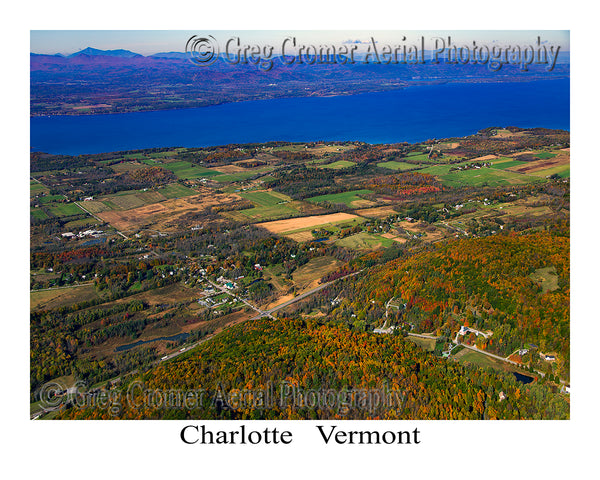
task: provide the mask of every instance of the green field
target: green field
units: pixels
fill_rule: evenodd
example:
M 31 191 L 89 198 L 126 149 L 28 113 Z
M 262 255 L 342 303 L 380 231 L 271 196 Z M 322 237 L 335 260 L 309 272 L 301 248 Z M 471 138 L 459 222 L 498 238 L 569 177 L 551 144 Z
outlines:
M 111 210 L 112 208 L 108 205 L 101 201 L 95 200 L 91 200 L 93 201 L 87 201 L 83 203 L 84 208 L 90 212 L 94 214 L 102 212 L 107 210 Z
M 260 173 L 265 172 L 271 171 L 271 167 L 264 167 L 260 168 L 251 169 L 246 172 L 242 172 L 227 174 L 219 174 L 214 180 L 220 183 L 234 182 L 239 181 L 245 180 L 256 175 Z
M 298 145 L 290 145 L 274 147 L 271 148 L 271 151 L 275 152 L 282 151 L 296 152 L 305 151 L 305 144 L 302 144 Z
M 490 168 L 470 169 L 462 171 L 456 171 L 450 172 L 450 168 L 457 165 L 437 165 L 419 170 L 419 172 L 438 176 L 443 183 L 450 186 L 482 186 L 486 185 L 492 187 L 506 185 L 533 183 L 542 180 L 534 177 L 496 168 Z M 469 164 L 473 162 L 465 162 L 459 165 Z
M 355 163 L 351 161 L 344 160 L 340 160 L 326 165 L 321 165 L 320 168 L 337 169 L 335 170 L 339 169 L 351 167 L 355 165 Z
M 523 165 L 527 163 L 528 162 L 516 161 L 512 160 L 514 161 L 510 161 L 499 163 L 493 162 L 492 167 L 493 168 L 507 169 L 510 168 Z
M 527 164 L 527 162 L 526 162 L 515 160 L 511 158 L 500 158 L 491 161 L 492 165 L 492 168 L 507 169 L 512 167 L 519 166 Z
M 340 239 L 335 242 L 336 245 L 356 250 L 369 250 L 392 246 L 396 243 L 394 240 L 382 237 L 378 235 L 372 234 L 365 232 L 360 232 L 360 233 Z
M 78 229 L 78 228 L 92 224 L 96 224 L 97 220 L 92 217 L 85 217 L 87 218 L 71 221 L 65 224 L 65 228 L 68 229 Z
M 49 217 L 42 209 L 38 208 L 30 208 L 30 213 L 33 218 L 37 220 L 44 220 L 49 218 Z
M 177 161 L 175 162 L 161 163 L 160 166 L 173 172 L 179 179 L 192 179 L 205 178 L 222 175 L 220 172 L 200 166 L 198 166 L 187 161 Z M 156 165 L 156 162 L 146 160 L 144 163 L 151 165 Z
M 410 336 L 405 337 L 407 341 L 409 341 L 417 345 L 427 351 L 431 352 L 435 350 L 436 340 L 433 338 L 429 339 L 418 337 L 412 336 L 408 335 Z
M 34 196 L 43 193 L 48 193 L 49 189 L 36 181 L 31 180 L 30 183 L 30 196 Z
M 304 288 L 308 287 L 313 282 L 321 278 L 328 273 L 332 272 L 337 268 L 342 265 L 342 262 L 330 256 L 313 257 L 311 260 L 294 271 L 292 275 L 293 280 L 297 287 Z
M 546 177 L 555 174 L 562 178 L 570 177 L 570 164 L 563 164 L 546 169 L 533 172 L 530 174 L 541 177 Z
M 271 220 L 275 220 L 288 217 L 299 216 L 300 214 L 299 210 L 295 207 L 295 204 L 286 203 L 286 204 L 261 207 L 256 207 L 248 209 L 226 212 L 226 215 L 231 218 L 238 221 L 246 221 L 259 222 Z
M 418 165 L 397 161 L 389 161 L 385 162 L 381 162 L 376 165 L 379 167 L 385 168 L 397 171 L 403 171 L 418 168 Z
M 55 288 L 39 291 L 32 291 L 30 294 L 30 306 L 32 310 L 41 309 L 57 308 L 62 306 L 66 306 L 75 303 L 100 298 L 93 284 L 61 288 Z
M 199 193 L 192 189 L 180 184 L 174 183 L 166 186 L 158 191 L 162 196 L 168 199 L 174 198 L 178 198 L 195 195 Z
M 168 158 L 176 156 L 178 152 L 177 150 L 171 150 L 171 151 L 152 153 L 147 155 L 151 158 Z
M 340 204 L 342 203 L 349 207 L 356 207 L 361 206 L 356 203 L 363 203 L 366 201 L 358 196 L 360 195 L 369 194 L 373 193 L 373 191 L 364 189 L 362 190 L 357 190 L 346 192 L 334 194 L 329 194 L 313 197 L 306 199 L 308 201 L 312 203 L 325 202 L 329 202 L 333 204 Z
M 130 161 L 123 161 L 125 162 L 118 163 L 110 166 L 111 169 L 118 173 L 129 172 L 142 169 L 148 167 L 143 163 L 136 162 Z
M 550 291 L 554 291 L 559 288 L 558 281 L 558 277 L 556 269 L 554 266 L 536 269 L 529 277 L 533 281 L 538 284 L 541 285 L 543 294 Z
M 139 198 L 136 194 L 129 194 L 127 195 L 123 195 L 108 197 L 106 199 L 105 204 L 110 206 L 113 209 L 126 210 L 140 207 L 145 204 L 143 200 Z
M 144 154 L 140 153 L 135 153 L 137 154 L 127 154 L 122 157 L 125 159 L 129 159 L 142 160 L 146 158 Z M 111 160 L 106 161 L 109 162 L 113 160 Z
M 62 204 L 48 207 L 48 211 L 55 217 L 65 217 L 75 215 L 84 214 L 88 215 L 83 210 L 73 203 L 69 203 L 67 204 Z
M 47 204 L 55 202 L 60 202 L 66 199 L 63 195 L 44 195 L 46 196 L 42 196 L 37 199 L 37 202 L 41 204 Z
M 471 364 L 483 368 L 489 367 L 496 370 L 505 370 L 506 363 L 500 361 L 481 353 L 466 349 L 458 353 L 456 358 L 459 362 L 465 364 Z
M 430 160 L 427 153 L 417 152 L 410 152 L 407 156 L 406 158 L 410 158 L 411 161 L 416 161 L 424 163 L 430 163 L 432 162 L 431 158 Z
M 546 159 L 553 158 L 557 155 L 556 154 L 548 152 L 541 152 L 536 154 L 535 155 L 535 156 L 541 159 Z
M 277 205 L 285 203 L 292 201 L 290 197 L 275 191 L 250 191 L 238 194 L 242 197 L 252 202 L 257 206 L 262 207 L 268 207 Z

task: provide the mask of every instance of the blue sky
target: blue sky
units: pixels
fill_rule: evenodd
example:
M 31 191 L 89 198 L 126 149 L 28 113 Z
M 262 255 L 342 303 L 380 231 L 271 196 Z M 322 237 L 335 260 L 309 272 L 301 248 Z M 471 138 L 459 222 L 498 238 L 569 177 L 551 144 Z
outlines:
M 368 41 L 372 35 L 379 43 L 400 44 L 403 35 L 407 37 L 406 44 L 423 36 L 426 41 L 426 48 L 432 37 L 444 37 L 451 36 L 454 44 L 471 44 L 475 41 L 479 44 L 490 44 L 494 42 L 506 45 L 534 45 L 538 37 L 552 45 L 560 45 L 563 52 L 570 50 L 569 31 L 549 30 L 508 30 L 502 31 L 466 30 L 451 31 L 405 30 L 400 31 L 368 30 L 336 30 L 320 31 L 300 30 L 294 31 L 206 30 L 200 31 L 172 30 L 32 30 L 30 36 L 30 51 L 36 53 L 53 54 L 57 53 L 70 54 L 88 47 L 103 49 L 126 49 L 145 55 L 169 51 L 184 51 L 187 39 L 193 35 L 212 35 L 221 43 L 233 36 L 239 37 L 243 43 L 279 45 L 287 36 L 296 36 L 299 41 L 309 43 L 341 43 L 348 40 Z

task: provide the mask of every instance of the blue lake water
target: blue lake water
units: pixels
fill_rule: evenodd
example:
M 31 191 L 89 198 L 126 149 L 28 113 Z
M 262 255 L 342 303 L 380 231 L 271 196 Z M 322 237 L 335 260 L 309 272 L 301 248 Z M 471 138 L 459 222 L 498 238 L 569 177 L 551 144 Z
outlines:
M 278 99 L 242 102 L 193 109 L 84 116 L 32 117 L 31 122 L 31 150 L 73 155 L 157 147 L 197 147 L 239 143 L 251 143 L 271 141 L 357 140 L 373 143 L 416 142 L 428 139 L 471 135 L 484 127 L 498 126 L 540 127 L 570 129 L 570 104 L 569 79 L 527 82 L 483 84 L 450 84 L 412 87 L 393 91 L 345 96 Z
M 519 372 L 512 372 L 516 379 L 518 381 L 524 384 L 528 384 L 532 382 L 533 382 L 534 378 L 530 376 L 518 373 Z

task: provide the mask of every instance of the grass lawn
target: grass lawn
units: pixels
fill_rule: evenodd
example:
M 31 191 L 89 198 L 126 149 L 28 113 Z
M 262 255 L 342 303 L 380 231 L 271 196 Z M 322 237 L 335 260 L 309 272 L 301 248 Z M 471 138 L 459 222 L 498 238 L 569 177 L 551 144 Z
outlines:
M 505 363 L 499 360 L 497 360 L 484 354 L 470 350 L 465 348 L 463 351 L 456 354 L 455 358 L 461 363 L 466 364 L 470 364 L 475 365 L 479 367 L 484 368 L 490 367 L 496 370 L 505 370 Z
M 343 238 L 336 241 L 335 244 L 339 246 L 357 250 L 371 250 L 385 247 L 389 247 L 395 244 L 395 241 L 378 235 L 365 232 L 360 232 L 360 233 Z
M 535 156 L 541 159 L 546 159 L 553 158 L 557 155 L 556 154 L 548 152 L 541 152 L 536 154 L 535 155 Z
M 34 180 L 30 181 L 30 196 L 34 196 L 43 193 L 48 193 L 49 189 L 43 185 Z
M 300 213 L 293 203 L 285 203 L 285 204 L 251 208 L 249 209 L 226 212 L 224 213 L 229 217 L 239 221 L 250 220 L 254 222 L 258 222 L 271 220 L 275 220 L 281 218 L 300 215 Z
M 313 282 L 321 278 L 325 275 L 333 271 L 340 266 L 342 262 L 330 256 L 314 257 L 308 262 L 294 271 L 292 275 L 293 280 L 296 285 L 301 288 L 306 288 Z
M 222 175 L 220 172 L 200 166 L 198 166 L 187 161 L 177 161 L 175 162 L 161 163 L 160 166 L 173 172 L 179 179 L 190 179 L 205 178 Z M 145 162 L 149 164 L 154 164 L 154 162 Z
M 559 288 L 558 283 L 558 275 L 554 266 L 536 269 L 529 277 L 533 282 L 540 284 L 544 293 L 551 291 L 557 290 Z
M 169 158 L 177 155 L 177 150 L 173 150 L 169 151 L 163 152 L 152 153 L 148 155 L 151 158 Z
M 167 198 L 162 195 L 162 190 L 158 191 L 150 190 L 145 191 L 139 190 L 140 191 L 135 191 L 125 194 L 120 193 L 106 197 L 100 202 L 96 203 L 102 203 L 112 209 L 121 210 L 127 210 L 140 207 L 165 200 Z
M 39 220 L 44 220 L 49 218 L 49 217 L 42 209 L 38 208 L 30 208 L 30 214 L 34 219 Z
M 484 168 L 450 172 L 451 165 L 438 165 L 419 170 L 419 172 L 438 176 L 443 183 L 450 186 L 480 186 L 487 185 L 492 187 L 504 185 L 522 184 L 537 182 L 543 180 L 528 175 L 524 175 L 497 168 Z M 460 165 L 468 164 L 473 162 L 466 162 Z
M 432 338 L 433 339 L 427 339 L 419 337 L 411 336 L 410 335 L 406 337 L 406 341 L 407 340 L 413 343 L 414 343 L 425 350 L 430 352 L 435 350 L 436 340 Z
M 135 208 L 143 206 L 144 202 L 134 194 L 129 194 L 127 195 L 123 195 L 107 197 L 104 203 L 109 206 L 113 209 L 126 210 Z
M 329 202 L 333 204 L 343 203 L 349 207 L 357 207 L 364 206 L 366 202 L 371 203 L 359 197 L 359 195 L 370 194 L 374 191 L 364 189 L 362 190 L 358 190 L 334 194 L 329 194 L 308 198 L 306 200 L 312 203 L 325 202 Z
M 131 159 L 142 160 L 146 158 L 144 154 L 138 153 L 134 154 L 127 154 L 123 156 L 126 159 Z M 108 160 L 111 161 L 113 160 Z
M 129 172 L 142 169 L 147 167 L 145 164 L 137 162 L 131 161 L 126 161 L 124 162 L 118 163 L 110 166 L 111 169 L 118 173 Z
M 55 202 L 60 202 L 66 199 L 64 197 L 63 195 L 44 195 L 46 196 L 42 196 L 37 199 L 37 202 L 41 204 L 47 204 Z
M 284 290 L 287 286 L 290 281 L 282 277 L 285 270 L 282 264 L 277 264 L 264 268 L 263 273 L 268 281 L 279 291 Z
M 340 160 L 326 165 L 321 165 L 320 168 L 337 169 L 335 170 L 339 169 L 351 167 L 355 165 L 355 163 L 351 161 L 344 160 Z
M 69 305 L 80 302 L 95 299 L 99 297 L 93 284 L 75 287 L 57 288 L 41 291 L 32 291 L 30 294 L 30 306 L 31 310 L 56 308 Z
M 419 166 L 412 164 L 403 162 L 395 161 L 388 161 L 386 162 L 381 162 L 377 164 L 377 166 L 397 171 L 402 171 L 419 168 Z
M 429 159 L 428 155 L 427 153 L 417 152 L 410 152 L 407 156 L 406 158 L 410 158 L 411 161 L 416 161 L 424 163 L 431 163 L 432 161 L 439 162 L 439 160 L 437 159 Z
M 500 159 L 493 160 L 491 161 L 492 165 L 492 168 L 506 169 L 517 166 L 525 165 L 528 162 L 526 162 L 515 160 L 511 158 L 498 158 Z
M 301 144 L 299 145 L 289 145 L 277 147 L 272 147 L 272 149 L 271 149 L 273 152 L 284 151 L 294 152 L 305 151 L 305 144 Z
M 219 174 L 214 180 L 220 183 L 233 182 L 245 180 L 258 174 L 258 173 L 270 171 L 272 169 L 269 167 L 265 167 L 261 168 L 251 169 L 250 171 L 227 174 Z
M 180 184 L 175 183 L 165 186 L 157 191 L 164 197 L 168 199 L 175 198 L 179 198 L 188 196 L 197 195 L 199 192 Z
M 94 214 L 102 212 L 111 209 L 111 207 L 103 202 L 95 200 L 90 200 L 92 201 L 87 201 L 82 204 L 87 210 Z
M 250 201 L 259 207 L 270 207 L 285 203 L 292 201 L 292 199 L 286 195 L 273 191 L 251 191 L 249 192 L 245 192 L 238 194 L 242 197 Z
M 546 169 L 533 172 L 530 174 L 541 177 L 546 177 L 551 175 L 556 174 L 562 178 L 569 177 L 570 175 L 570 164 L 563 164 Z
M 56 217 L 64 217 L 82 214 L 88 214 L 73 203 L 68 203 L 66 204 L 59 204 L 49 207 L 48 209 L 51 214 Z

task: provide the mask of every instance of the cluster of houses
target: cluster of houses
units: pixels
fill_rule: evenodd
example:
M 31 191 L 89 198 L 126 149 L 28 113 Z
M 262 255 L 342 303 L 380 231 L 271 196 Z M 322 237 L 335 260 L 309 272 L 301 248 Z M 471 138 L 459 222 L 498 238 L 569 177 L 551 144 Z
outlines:
M 199 304 L 206 307 L 211 308 L 215 308 L 226 303 L 228 303 L 229 299 L 228 298 L 224 298 L 219 302 L 217 302 L 210 297 L 205 298 L 197 300 Z
M 217 278 L 217 282 L 221 283 L 226 289 L 231 290 L 237 288 L 237 284 L 227 279 L 222 276 L 221 276 Z
M 396 327 L 397 326 L 391 326 L 388 328 L 375 328 L 373 331 L 373 333 L 380 334 L 389 334 L 393 333 L 393 332 Z
M 466 334 L 470 332 L 475 333 L 476 337 L 477 336 L 481 335 L 486 336 L 485 334 L 479 331 L 474 329 L 470 329 L 469 327 L 462 325 L 458 333 L 458 335 L 464 336 Z
M 90 236 L 93 237 L 97 237 L 103 234 L 103 231 L 91 229 L 77 233 L 79 234 L 75 234 L 72 232 L 67 232 L 60 234 L 64 238 L 82 238 Z
M 459 165 L 450 169 L 450 171 L 457 171 L 473 169 L 480 169 L 484 167 L 488 167 L 487 168 L 491 167 L 492 163 L 490 162 L 486 162 L 484 163 L 474 163 L 463 165 Z

